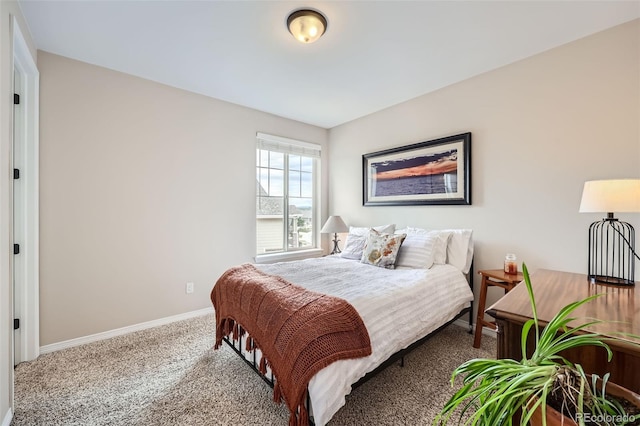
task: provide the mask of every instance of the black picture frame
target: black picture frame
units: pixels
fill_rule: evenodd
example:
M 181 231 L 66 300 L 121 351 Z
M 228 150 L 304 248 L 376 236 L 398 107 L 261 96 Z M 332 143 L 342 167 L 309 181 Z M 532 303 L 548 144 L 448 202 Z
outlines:
M 459 134 L 362 155 L 363 167 L 363 206 L 430 205 L 471 205 L 471 132 Z

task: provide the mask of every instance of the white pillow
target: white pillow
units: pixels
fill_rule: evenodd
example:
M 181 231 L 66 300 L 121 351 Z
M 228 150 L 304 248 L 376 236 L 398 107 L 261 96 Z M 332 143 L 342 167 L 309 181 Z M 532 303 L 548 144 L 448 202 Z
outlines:
M 441 232 L 449 232 L 451 236 L 447 248 L 447 263 L 457 268 L 466 274 L 469 272 L 473 258 L 474 250 L 472 231 L 471 229 L 448 229 Z
M 374 227 L 357 227 L 349 226 L 349 234 L 353 234 L 367 237 L 369 234 L 369 232 L 372 228 L 380 233 L 386 233 L 393 234 L 395 230 L 395 224 L 388 224 L 386 225 L 382 225 Z
M 433 264 L 447 264 L 447 247 L 451 233 L 450 231 L 430 230 L 419 228 L 408 227 L 406 228 L 395 232 L 398 233 L 406 233 L 407 236 L 414 235 L 429 235 L 434 237 L 435 239 L 433 246 Z
M 438 233 L 440 240 L 440 244 L 436 252 L 434 252 L 434 264 L 449 264 L 459 269 L 465 274 L 469 273 L 474 254 L 473 233 L 472 229 L 456 229 L 430 230 L 408 227 L 398 232 L 408 233 L 406 235 Z M 446 241 L 444 256 L 441 250 L 443 241 Z
M 433 264 L 433 256 L 439 237 L 435 234 L 408 234 L 400 248 L 396 262 L 396 266 L 400 266 L 414 268 L 422 268 L 429 269 Z
M 351 259 L 360 260 L 362 256 L 368 235 L 370 230 L 373 229 L 381 233 L 393 233 L 395 229 L 395 224 L 390 224 L 373 227 L 374 228 L 366 227 L 357 227 L 349 226 L 349 232 L 346 239 L 344 248 L 340 256 L 344 258 Z
M 347 239 L 346 237 L 345 245 L 340 255 L 343 258 L 349 259 L 360 260 L 362 256 L 366 242 L 366 236 L 354 234 L 348 234 Z

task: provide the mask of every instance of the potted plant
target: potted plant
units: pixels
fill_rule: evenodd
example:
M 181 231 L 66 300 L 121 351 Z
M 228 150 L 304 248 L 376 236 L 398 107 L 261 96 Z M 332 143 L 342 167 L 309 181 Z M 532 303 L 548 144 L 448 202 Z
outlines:
M 536 306 L 528 270 L 523 263 L 523 275 L 533 311 L 532 318 L 523 325 L 521 339 L 523 359 L 519 361 L 508 359 L 471 359 L 454 370 L 451 380 L 453 386 L 457 376 L 463 377 L 462 386 L 449 400 L 434 420 L 433 425 L 445 425 L 455 416 L 460 424 L 466 413 L 471 417 L 464 421 L 465 425 L 493 426 L 506 425 L 553 424 L 550 418 L 557 418 L 559 424 L 584 426 L 589 424 L 608 425 L 640 424 L 640 396 L 608 383 L 608 374 L 602 378 L 586 375 L 580 365 L 572 363 L 559 354 L 566 349 L 587 346 L 598 346 L 607 350 L 609 362 L 613 354 L 607 343 L 611 338 L 595 332 L 589 332 L 587 328 L 602 321 L 592 319 L 576 326 L 568 324 L 575 320 L 571 315 L 579 307 L 602 295 L 597 294 L 565 306 L 553 317 L 542 330 L 539 326 Z M 528 358 L 526 348 L 530 332 L 534 333 L 535 343 L 532 355 Z M 629 415 L 628 400 L 630 400 L 633 407 Z

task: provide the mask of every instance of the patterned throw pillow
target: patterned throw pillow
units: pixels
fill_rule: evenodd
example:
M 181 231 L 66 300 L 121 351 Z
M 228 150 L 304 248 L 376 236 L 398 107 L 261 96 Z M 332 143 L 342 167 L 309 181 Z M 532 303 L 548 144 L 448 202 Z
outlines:
M 381 233 L 386 233 L 393 234 L 395 230 L 395 224 L 389 224 L 387 225 L 382 225 L 370 228 L 364 227 L 356 227 L 350 226 L 349 230 L 341 256 L 343 258 L 357 260 L 361 260 L 368 235 L 370 230 L 373 229 Z
M 361 258 L 362 263 L 370 264 L 376 266 L 390 269 L 394 269 L 397 255 L 402 243 L 406 237 L 406 234 L 393 234 L 381 233 L 372 229 L 367 238 L 366 245 Z

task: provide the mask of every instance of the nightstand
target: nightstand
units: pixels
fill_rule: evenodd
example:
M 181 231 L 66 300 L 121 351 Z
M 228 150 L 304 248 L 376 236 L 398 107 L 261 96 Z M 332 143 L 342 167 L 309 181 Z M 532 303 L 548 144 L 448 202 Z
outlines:
M 474 340 L 473 347 L 478 349 L 480 346 L 483 327 L 488 327 L 494 330 L 496 329 L 495 322 L 486 321 L 484 317 L 487 289 L 490 286 L 495 286 L 503 288 L 506 294 L 511 290 L 519 283 L 523 280 L 523 274 L 519 272 L 516 274 L 506 274 L 503 269 L 494 269 L 492 270 L 481 270 L 478 272 L 482 277 L 480 293 L 478 303 L 478 307 Z

